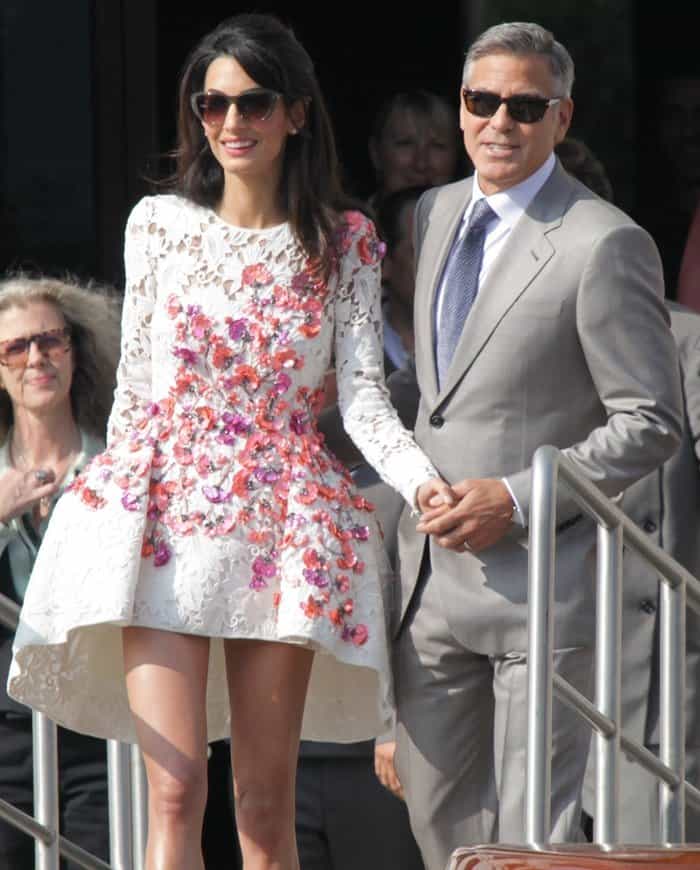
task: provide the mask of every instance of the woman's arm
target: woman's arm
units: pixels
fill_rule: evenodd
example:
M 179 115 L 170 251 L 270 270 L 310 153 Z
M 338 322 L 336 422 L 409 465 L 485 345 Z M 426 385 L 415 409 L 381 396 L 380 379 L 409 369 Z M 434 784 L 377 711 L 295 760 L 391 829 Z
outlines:
M 156 294 L 156 259 L 152 252 L 150 241 L 156 228 L 155 209 L 156 198 L 149 197 L 140 201 L 133 210 L 128 221 L 125 234 L 125 259 L 126 283 L 122 317 L 121 351 L 117 374 L 117 384 L 113 406 L 108 425 L 108 444 L 123 436 L 132 424 L 141 417 L 141 413 L 152 397 L 151 378 L 151 322 Z
M 352 212 L 347 214 L 347 226 L 342 239 L 340 271 L 335 303 L 336 366 L 340 408 L 346 430 L 368 461 L 388 484 L 400 492 L 409 504 L 415 508 L 418 488 L 432 480 L 431 485 L 424 489 L 425 494 L 443 492 L 448 497 L 449 487 L 440 480 L 439 474 L 402 424 L 392 404 L 384 381 L 380 292 L 380 262 L 382 251 L 372 223 L 359 213 Z

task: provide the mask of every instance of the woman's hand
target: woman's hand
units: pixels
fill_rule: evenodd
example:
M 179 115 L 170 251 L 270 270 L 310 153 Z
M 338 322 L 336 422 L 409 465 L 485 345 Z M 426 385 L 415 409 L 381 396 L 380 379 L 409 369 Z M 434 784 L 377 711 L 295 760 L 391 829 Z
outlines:
M 49 469 L 33 469 L 25 472 L 10 466 L 0 478 L 0 522 L 7 523 L 13 518 L 38 507 L 42 499 L 49 499 L 54 495 L 58 488 L 54 472 Z
M 446 482 L 439 478 L 432 478 L 419 486 L 416 492 L 416 505 L 422 515 L 429 511 L 436 512 L 437 515 L 453 506 L 457 500 L 451 488 Z

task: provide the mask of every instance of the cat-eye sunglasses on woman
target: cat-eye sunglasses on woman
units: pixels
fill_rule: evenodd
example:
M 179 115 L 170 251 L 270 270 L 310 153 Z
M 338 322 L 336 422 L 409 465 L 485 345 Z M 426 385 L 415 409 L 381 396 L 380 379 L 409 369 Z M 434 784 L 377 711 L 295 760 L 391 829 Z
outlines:
M 283 95 L 276 91 L 264 88 L 254 88 L 233 96 L 216 91 L 194 93 L 190 98 L 191 107 L 196 117 L 204 123 L 211 126 L 219 126 L 223 125 L 231 105 L 235 105 L 238 113 L 245 122 L 261 122 L 267 120 L 272 114 L 279 98 Z

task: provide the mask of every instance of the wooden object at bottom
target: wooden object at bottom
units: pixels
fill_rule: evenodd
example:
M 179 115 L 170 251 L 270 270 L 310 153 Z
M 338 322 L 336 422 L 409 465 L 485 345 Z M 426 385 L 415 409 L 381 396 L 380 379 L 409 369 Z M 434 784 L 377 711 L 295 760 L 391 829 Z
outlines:
M 700 870 L 700 844 L 666 848 L 650 846 L 617 846 L 610 850 L 592 844 L 564 844 L 550 846 L 540 850 L 519 846 L 495 845 L 458 848 L 453 854 L 447 870 L 621 870 L 626 867 L 635 870 L 669 870 L 676 867 L 694 868 Z

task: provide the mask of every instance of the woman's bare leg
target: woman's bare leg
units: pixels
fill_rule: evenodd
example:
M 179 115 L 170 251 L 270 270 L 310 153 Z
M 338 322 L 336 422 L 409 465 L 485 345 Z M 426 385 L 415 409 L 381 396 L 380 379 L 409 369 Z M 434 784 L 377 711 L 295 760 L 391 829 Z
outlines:
M 207 743 L 205 701 L 209 654 L 209 639 L 143 628 L 132 627 L 123 630 L 123 647 L 128 696 L 147 773 L 149 792 L 149 827 L 146 861 L 146 870 L 204 870 L 201 848 L 201 835 L 207 791 Z
M 295 833 L 295 785 L 299 740 L 303 710 L 314 652 L 303 647 L 263 641 L 227 641 L 225 645 L 229 692 L 232 711 L 232 759 L 237 826 L 245 870 L 299 870 Z

